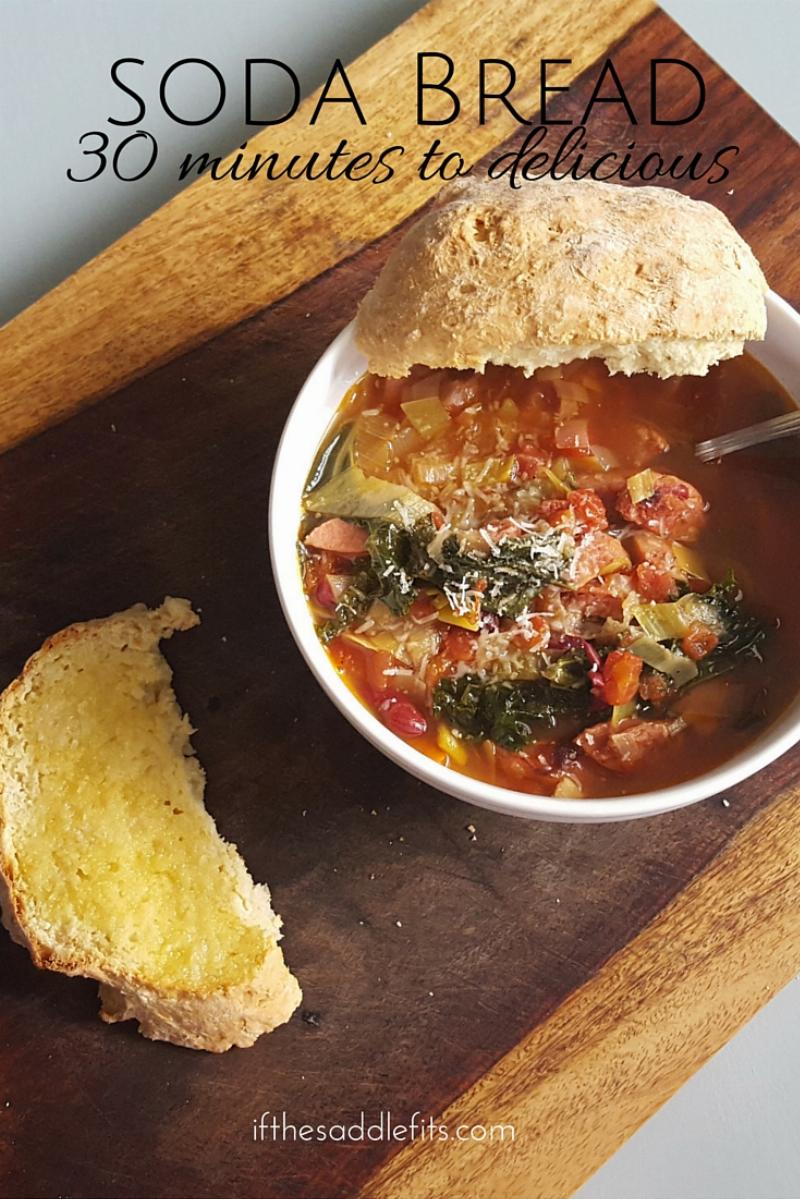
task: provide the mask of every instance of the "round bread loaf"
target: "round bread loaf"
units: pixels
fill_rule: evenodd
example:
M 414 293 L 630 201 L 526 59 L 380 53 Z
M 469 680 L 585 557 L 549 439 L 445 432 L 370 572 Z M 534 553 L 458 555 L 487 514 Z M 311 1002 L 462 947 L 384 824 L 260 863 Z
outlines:
M 587 181 L 541 181 L 513 191 L 506 183 L 465 179 L 449 185 L 394 250 L 358 311 L 356 335 L 373 374 L 402 377 L 416 364 L 483 370 L 488 363 L 518 367 L 528 374 L 539 368 L 591 357 L 603 359 L 611 373 L 651 372 L 659 376 L 703 375 L 715 362 L 741 354 L 745 340 L 764 338 L 766 282 L 754 254 L 719 209 L 666 188 L 634 187 Z

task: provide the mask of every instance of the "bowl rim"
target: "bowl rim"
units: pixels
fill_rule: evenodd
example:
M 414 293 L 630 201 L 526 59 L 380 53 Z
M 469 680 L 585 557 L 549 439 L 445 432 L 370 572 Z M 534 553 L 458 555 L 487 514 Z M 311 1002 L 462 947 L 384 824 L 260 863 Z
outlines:
M 353 320 L 328 345 L 310 371 L 287 416 L 274 459 L 269 498 L 269 548 L 275 585 L 285 620 L 306 663 L 323 691 L 361 735 L 395 764 L 436 789 L 478 807 L 525 818 L 569 823 L 598 823 L 646 817 L 685 807 L 729 789 L 771 763 L 800 739 L 800 693 L 760 738 L 725 762 L 693 778 L 657 789 L 627 795 L 575 800 L 521 792 L 482 781 L 442 765 L 396 736 L 354 695 L 336 669 L 318 639 L 303 590 L 296 548 L 296 535 L 300 495 L 322 435 L 336 406 L 319 403 L 330 397 L 332 371 L 346 353 L 352 352 L 351 383 L 366 369 L 366 363 L 355 346 Z M 324 410 L 326 422 L 309 444 L 302 472 L 293 467 L 290 454 L 295 438 L 303 442 L 305 448 L 308 412 L 315 408 Z M 800 331 L 800 316 L 785 300 L 770 291 L 767 297 L 768 311 L 782 327 L 787 319 L 795 334 Z M 293 480 L 292 502 L 289 506 L 280 498 Z M 751 346 L 754 357 L 769 338 L 769 329 L 765 341 Z

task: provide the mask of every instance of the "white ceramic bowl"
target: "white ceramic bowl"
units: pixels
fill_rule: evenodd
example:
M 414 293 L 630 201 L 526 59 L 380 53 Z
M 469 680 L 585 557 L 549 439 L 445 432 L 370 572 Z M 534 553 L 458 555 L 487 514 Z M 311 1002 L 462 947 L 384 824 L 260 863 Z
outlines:
M 316 634 L 303 592 L 296 548 L 303 490 L 322 438 L 347 389 L 364 373 L 367 364 L 354 343 L 352 323 L 330 344 L 307 379 L 288 417 L 277 453 L 271 487 L 269 522 L 271 554 L 275 580 L 285 617 L 302 654 L 323 690 L 366 739 L 396 764 L 437 789 L 477 806 L 517 816 L 559 822 L 605 822 L 655 815 L 699 801 L 728 788 L 761 769 L 800 740 L 800 695 L 777 721 L 746 750 L 715 769 L 682 783 L 657 790 L 615 798 L 572 800 L 532 795 L 481 782 L 438 764 L 393 734 L 355 698 L 333 667 Z M 795 397 L 800 396 L 800 316 L 778 296 L 771 292 L 768 298 L 768 333 L 765 342 L 751 345 L 750 350 Z

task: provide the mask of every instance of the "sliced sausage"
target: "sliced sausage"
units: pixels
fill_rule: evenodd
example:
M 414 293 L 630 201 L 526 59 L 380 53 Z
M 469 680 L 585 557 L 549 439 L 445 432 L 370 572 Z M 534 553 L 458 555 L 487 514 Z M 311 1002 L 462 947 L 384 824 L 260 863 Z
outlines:
M 657 484 L 653 494 L 638 503 L 633 502 L 627 487 L 623 488 L 617 498 L 617 509 L 624 519 L 662 537 L 689 542 L 696 540 L 705 522 L 706 505 L 699 491 L 692 485 L 675 476 L 656 474 Z
M 365 553 L 368 534 L 367 530 L 360 526 L 336 517 L 325 521 L 310 532 L 305 539 L 306 546 L 344 556 L 354 557 Z
M 668 720 L 645 720 L 632 716 L 615 726 L 609 721 L 587 728 L 574 741 L 584 753 L 600 765 L 612 771 L 622 773 L 633 770 L 652 752 L 662 747 L 673 737 L 685 728 L 685 722 L 679 718 Z

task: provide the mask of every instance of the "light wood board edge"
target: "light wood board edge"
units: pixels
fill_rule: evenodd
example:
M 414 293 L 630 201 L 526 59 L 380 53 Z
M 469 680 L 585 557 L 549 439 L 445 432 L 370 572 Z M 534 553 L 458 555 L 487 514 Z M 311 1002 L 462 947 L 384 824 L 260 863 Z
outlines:
M 473 163 L 514 131 L 513 119 L 495 104 L 491 119 L 481 127 L 477 115 L 477 59 L 504 56 L 532 67 L 520 75 L 519 102 L 537 111 L 537 60 L 557 50 L 559 57 L 573 59 L 571 67 L 559 67 L 558 83 L 566 84 L 586 69 L 613 43 L 655 8 L 650 0 L 561 0 L 556 4 L 518 0 L 434 0 L 358 59 L 348 71 L 368 123 L 363 129 L 349 106 L 331 105 L 313 128 L 307 125 L 317 94 L 307 100 L 291 121 L 248 138 L 248 153 L 278 151 L 282 157 L 332 147 L 344 136 L 356 151 L 400 142 L 408 148 L 395 180 L 377 186 L 369 182 L 235 182 L 200 179 L 0 330 L 0 452 L 269 305 L 388 232 L 426 202 L 442 183 L 420 182 L 411 165 L 437 135 Z M 444 127 L 417 127 L 415 109 L 415 55 L 420 50 L 447 52 L 453 59 L 466 99 L 458 123 Z
M 404 1148 L 374 1173 L 359 1199 L 439 1199 L 443 1196 L 467 1196 L 471 1199 L 567 1199 L 601 1164 L 800 969 L 800 805 L 796 791 L 777 801 L 747 825 L 727 848 L 636 938 L 438 1118 L 452 1131 L 460 1125 L 513 1124 L 516 1139 L 486 1143 L 417 1141 Z

